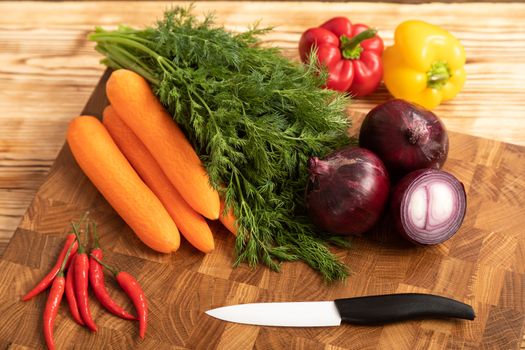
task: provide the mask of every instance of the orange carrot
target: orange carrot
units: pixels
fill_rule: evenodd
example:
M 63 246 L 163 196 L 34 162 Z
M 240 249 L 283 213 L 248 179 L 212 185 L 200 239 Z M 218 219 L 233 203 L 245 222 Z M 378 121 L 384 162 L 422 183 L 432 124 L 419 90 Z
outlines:
M 152 91 L 146 80 L 131 70 L 119 69 L 112 73 L 106 85 L 106 93 L 113 107 L 125 123 L 143 143 L 158 163 L 170 181 L 188 204 L 199 213 L 210 219 L 217 219 L 219 215 L 220 203 L 218 192 L 211 187 L 208 176 L 201 161 L 181 130 L 161 104 Z
M 220 214 L 219 220 L 229 231 L 235 235 L 237 234 L 237 230 L 236 219 L 233 212 L 233 210 L 231 207 L 229 210 L 225 215 L 224 213 L 224 209 L 225 203 L 223 199 L 221 199 Z
M 118 148 L 104 126 L 97 118 L 90 116 L 81 116 L 76 118 L 70 123 L 67 133 L 67 141 L 76 160 L 82 170 L 115 210 L 145 244 L 156 251 L 167 253 L 178 250 L 180 242 L 180 235 L 174 222 L 160 201 L 141 179 Z
M 137 136 L 133 132 L 123 121 L 112 106 L 107 106 L 103 113 L 103 123 L 119 148 L 143 180 L 158 197 L 166 209 L 185 238 L 196 248 L 205 253 L 211 252 L 214 248 L 214 242 L 212 233 L 205 219 L 187 204 L 166 176 L 154 158 Z

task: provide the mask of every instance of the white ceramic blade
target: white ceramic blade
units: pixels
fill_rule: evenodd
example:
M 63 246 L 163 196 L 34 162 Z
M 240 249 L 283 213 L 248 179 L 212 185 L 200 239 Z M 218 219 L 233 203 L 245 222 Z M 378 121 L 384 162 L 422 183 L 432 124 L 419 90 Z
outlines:
M 338 326 L 341 324 L 341 317 L 333 301 L 321 301 L 317 302 L 288 302 L 260 303 L 242 304 L 222 307 L 206 311 L 206 314 L 225 321 L 247 324 L 266 326 L 301 327 L 315 327 Z

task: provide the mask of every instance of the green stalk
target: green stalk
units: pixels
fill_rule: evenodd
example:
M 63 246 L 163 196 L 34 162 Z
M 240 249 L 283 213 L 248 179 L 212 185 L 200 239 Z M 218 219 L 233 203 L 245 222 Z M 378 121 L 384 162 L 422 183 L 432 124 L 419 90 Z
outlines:
M 77 254 L 80 254 L 78 255 L 85 253 L 85 250 L 81 242 L 80 235 L 81 223 L 79 224 L 71 223 L 73 230 L 74 233 L 76 237 L 76 239 L 78 243 L 78 247 Z
M 125 36 L 118 34 L 114 34 L 108 32 L 104 33 L 94 33 L 89 35 L 88 38 L 89 40 L 97 42 L 108 42 L 120 44 L 134 48 L 148 54 L 154 58 L 157 59 L 161 57 L 160 55 L 143 44 L 140 43 L 133 39 L 129 39 L 129 35 Z
M 95 249 L 100 248 L 99 242 L 99 238 L 97 230 L 97 226 L 95 222 L 92 222 L 92 230 L 93 244 L 93 248 L 91 249 Z
M 346 59 L 359 59 L 361 53 L 364 49 L 360 45 L 362 41 L 373 38 L 377 34 L 377 30 L 373 29 L 368 29 L 364 31 L 351 38 L 349 38 L 344 35 L 340 37 L 341 46 L 340 47 L 342 55 Z
M 88 39 L 96 42 L 101 45 L 100 50 L 104 51 L 108 58 L 112 59 L 120 66 L 131 69 L 135 71 L 149 81 L 154 85 L 158 86 L 160 82 L 141 60 L 135 57 L 129 52 L 114 44 L 118 44 L 136 49 L 154 58 L 162 69 L 171 73 L 175 73 L 175 67 L 162 56 L 144 44 L 152 43 L 146 39 L 136 37 L 131 35 L 107 32 L 95 33 L 89 35 Z M 108 49 L 108 44 L 112 48 Z
M 448 81 L 452 75 L 449 67 L 447 62 L 443 61 L 437 61 L 432 64 L 430 69 L 426 72 L 427 78 L 427 87 L 432 88 L 441 89 Z
M 117 276 L 120 271 L 116 269 L 111 267 L 107 264 L 98 259 L 97 257 L 91 254 L 90 253 L 90 257 L 91 257 L 95 260 L 105 268 L 109 271 L 116 276 Z
M 134 56 L 127 51 L 123 49 L 116 45 L 109 48 L 103 48 L 100 50 L 105 50 L 104 54 L 111 60 L 121 67 L 125 67 L 130 69 L 134 71 L 143 77 L 147 80 L 152 84 L 158 86 L 161 82 L 156 78 L 154 77 L 154 73 L 139 59 Z
M 64 275 L 65 266 L 67 262 L 69 259 L 70 254 L 75 241 L 73 241 L 69 247 L 64 258 L 64 259 L 61 264 L 57 277 L 63 277 Z

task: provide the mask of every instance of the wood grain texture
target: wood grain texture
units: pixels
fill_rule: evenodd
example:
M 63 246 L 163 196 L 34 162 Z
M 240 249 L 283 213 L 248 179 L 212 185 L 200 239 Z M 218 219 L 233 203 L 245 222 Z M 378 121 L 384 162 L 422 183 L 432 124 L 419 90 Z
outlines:
M 57 346 L 67 348 L 80 344 L 89 348 L 264 349 L 426 349 L 481 348 L 519 349 L 525 324 L 525 282 L 523 249 L 525 217 L 519 214 L 525 201 L 521 196 L 525 188 L 521 175 L 525 171 L 524 148 L 517 146 L 456 133 L 450 133 L 451 150 L 445 168 L 456 175 L 465 185 L 469 200 L 466 220 L 459 232 L 443 245 L 429 247 L 414 247 L 395 236 L 375 235 L 354 239 L 353 249 L 335 251 L 353 270 L 347 282 L 326 285 L 318 275 L 301 262 L 284 264 L 281 273 L 272 272 L 265 267 L 249 268 L 245 266 L 232 269 L 234 237 L 216 221 L 211 223 L 217 244 L 214 253 L 203 255 L 183 240 L 180 251 L 170 255 L 157 254 L 140 242 L 81 172 L 65 144 L 0 260 L 0 342 L 33 348 L 42 347 L 41 316 L 47 292 L 28 302 L 19 301 L 20 296 L 47 272 L 61 246 L 69 220 L 76 219 L 87 209 L 98 224 L 106 261 L 135 275 L 141 283 L 150 303 L 150 319 L 146 341 L 138 341 L 136 323 L 118 319 L 104 311 L 95 300 L 91 299 L 91 309 L 100 330 L 95 335 L 79 327 L 71 318 L 65 305 L 60 311 L 56 327 Z M 230 324 L 208 317 L 203 311 L 219 306 L 248 302 L 334 299 L 342 297 L 402 292 L 433 293 L 454 298 L 473 305 L 477 315 L 476 321 L 422 320 L 377 327 L 344 326 L 320 329 L 289 329 Z M 107 72 L 82 113 L 100 116 L 107 102 L 103 89 Z M 108 283 L 116 300 L 129 308 L 129 301 L 109 277 Z M 357 126 L 364 114 L 350 112 Z

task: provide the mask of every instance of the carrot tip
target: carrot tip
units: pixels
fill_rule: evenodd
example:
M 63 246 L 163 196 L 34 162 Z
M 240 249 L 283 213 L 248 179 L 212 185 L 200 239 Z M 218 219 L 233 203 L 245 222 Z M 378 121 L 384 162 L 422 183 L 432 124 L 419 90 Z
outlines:
M 220 216 L 220 210 L 215 211 L 209 211 L 205 213 L 202 214 L 207 218 L 211 220 L 218 220 Z

